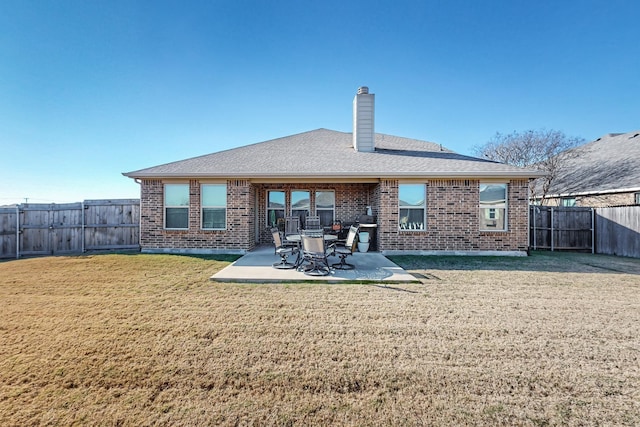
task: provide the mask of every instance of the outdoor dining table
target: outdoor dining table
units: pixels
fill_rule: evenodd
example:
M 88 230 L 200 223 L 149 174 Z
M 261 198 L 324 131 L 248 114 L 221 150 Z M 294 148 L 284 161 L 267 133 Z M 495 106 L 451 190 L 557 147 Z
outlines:
M 292 234 L 285 237 L 288 241 L 297 243 L 301 243 L 301 235 L 299 234 Z M 325 234 L 323 235 L 325 242 L 325 244 L 329 242 L 336 241 L 338 238 L 338 236 L 333 234 Z

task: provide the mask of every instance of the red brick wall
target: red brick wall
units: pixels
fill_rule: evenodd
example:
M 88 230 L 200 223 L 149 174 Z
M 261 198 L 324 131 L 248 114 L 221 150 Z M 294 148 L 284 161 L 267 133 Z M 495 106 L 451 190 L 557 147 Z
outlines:
M 508 231 L 483 232 L 479 230 L 479 180 L 427 180 L 427 226 L 425 231 L 411 230 L 399 230 L 398 225 L 399 218 L 398 205 L 398 180 L 383 180 L 380 185 L 380 214 L 378 236 L 379 248 L 383 250 L 462 251 L 526 251 L 528 247 L 528 188 L 526 180 L 512 180 L 508 186 Z
M 375 184 L 252 184 L 247 180 L 227 180 L 227 231 L 200 230 L 201 215 L 200 206 L 200 180 L 190 180 L 189 230 L 164 230 L 163 225 L 163 182 L 159 180 L 143 180 L 141 187 L 141 245 L 143 250 L 164 249 L 192 249 L 251 250 L 255 245 L 257 227 L 260 243 L 271 243 L 271 236 L 266 225 L 266 194 L 268 190 L 285 190 L 287 202 L 289 206 L 291 190 L 309 190 L 311 194 L 311 209 L 314 214 L 316 190 L 334 190 L 336 197 L 336 218 L 346 223 L 355 221 L 357 216 L 366 213 L 366 206 L 371 206 L 378 222 L 377 238 L 378 250 L 464 251 L 526 251 L 528 247 L 528 186 L 526 180 L 511 180 L 508 186 L 508 231 L 503 231 L 481 232 L 479 228 L 479 180 L 427 180 L 427 229 L 423 231 L 398 229 L 398 180 L 391 179 Z
M 255 190 L 248 180 L 227 180 L 227 230 L 201 230 L 200 180 L 188 180 L 190 190 L 189 223 L 189 230 L 164 230 L 164 201 L 163 192 L 164 186 L 162 180 L 142 180 L 141 187 L 141 248 L 145 250 L 174 249 L 231 250 L 251 250 L 255 245 L 255 232 L 253 203 Z

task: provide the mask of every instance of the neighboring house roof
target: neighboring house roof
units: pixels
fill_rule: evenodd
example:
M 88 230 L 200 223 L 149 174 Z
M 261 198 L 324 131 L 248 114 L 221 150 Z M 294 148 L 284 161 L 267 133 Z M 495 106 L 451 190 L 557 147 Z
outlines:
M 632 132 L 624 133 L 610 133 L 590 142 L 562 153 L 565 162 L 558 176 L 553 182 L 547 197 L 553 197 L 573 195 L 609 193 L 640 190 L 640 130 Z
M 123 174 L 132 178 L 187 178 L 191 177 L 212 178 L 294 179 L 373 179 L 399 177 L 456 177 L 460 178 L 483 177 L 510 178 L 529 178 L 541 176 L 541 172 L 458 154 L 434 143 L 384 134 L 375 133 L 376 152 L 360 152 L 353 150 L 352 133 L 321 129 L 307 132 L 153 167 Z

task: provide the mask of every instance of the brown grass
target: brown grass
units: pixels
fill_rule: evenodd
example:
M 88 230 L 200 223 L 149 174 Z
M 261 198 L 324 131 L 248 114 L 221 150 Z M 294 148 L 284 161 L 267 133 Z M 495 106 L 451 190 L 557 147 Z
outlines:
M 571 254 L 537 254 L 527 259 L 402 257 L 395 260 L 423 275 L 421 285 L 267 285 L 215 284 L 207 279 L 227 263 L 205 258 L 162 255 L 105 255 L 32 259 L 0 262 L 0 425 L 158 425 L 639 425 L 640 417 L 640 261 Z

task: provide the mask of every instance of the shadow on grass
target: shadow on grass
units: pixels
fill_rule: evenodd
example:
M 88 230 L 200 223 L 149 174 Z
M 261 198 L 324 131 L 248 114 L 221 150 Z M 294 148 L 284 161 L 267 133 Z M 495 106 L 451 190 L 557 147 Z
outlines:
M 415 256 L 411 255 L 395 256 L 389 256 L 388 258 L 406 270 L 451 270 L 520 271 L 545 272 L 629 274 L 640 275 L 640 259 L 578 253 L 539 251 L 533 251 L 529 257 L 471 256 Z
M 368 285 L 377 288 L 395 291 L 399 292 L 403 292 L 415 294 L 420 293 L 420 292 L 390 285 L 370 284 Z
M 198 254 L 176 253 L 143 253 L 138 250 L 103 250 L 99 251 L 91 251 L 81 254 L 64 255 L 67 256 L 83 256 L 106 255 L 115 255 L 138 256 L 150 257 L 161 256 L 181 257 L 213 261 L 227 262 L 232 263 L 242 257 L 242 255 L 236 254 Z

